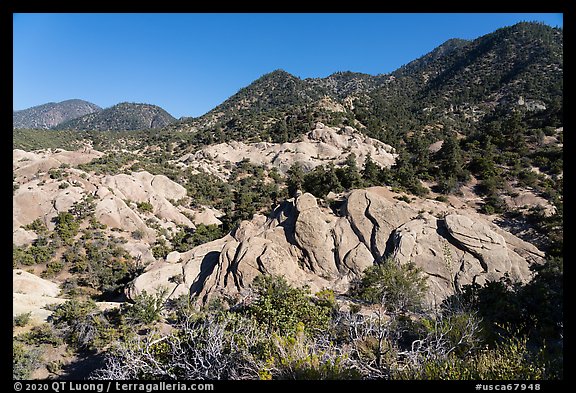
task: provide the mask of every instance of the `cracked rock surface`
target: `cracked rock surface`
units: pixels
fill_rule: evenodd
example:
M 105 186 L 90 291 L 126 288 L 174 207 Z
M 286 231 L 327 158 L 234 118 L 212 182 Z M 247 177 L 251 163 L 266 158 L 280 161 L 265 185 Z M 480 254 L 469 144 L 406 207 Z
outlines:
M 508 273 L 513 280 L 525 282 L 531 278 L 530 264 L 543 262 L 544 254 L 532 245 L 502 230 L 473 211 L 462 211 L 437 201 L 422 199 L 409 203 L 393 198 L 394 194 L 384 187 L 374 187 L 369 189 L 354 190 L 346 197 L 342 216 L 337 216 L 312 195 L 305 193 L 280 205 L 269 217 L 257 215 L 252 221 L 243 221 L 234 233 L 180 255 L 180 262 L 172 263 L 169 269 L 161 263 L 138 278 L 134 283 L 138 290 L 146 289 L 148 282 L 169 284 L 168 279 L 181 266 L 187 288 L 203 302 L 215 295 L 244 296 L 248 294 L 251 282 L 259 274 L 283 275 L 291 284 L 298 286 L 308 285 L 313 292 L 329 287 L 340 293 L 347 292 L 351 280 L 358 277 L 367 267 L 393 256 L 399 263 L 414 263 L 423 270 L 428 280 L 427 302 L 438 303 L 464 285 L 496 280 Z M 199 258 L 196 252 L 200 249 L 204 250 Z

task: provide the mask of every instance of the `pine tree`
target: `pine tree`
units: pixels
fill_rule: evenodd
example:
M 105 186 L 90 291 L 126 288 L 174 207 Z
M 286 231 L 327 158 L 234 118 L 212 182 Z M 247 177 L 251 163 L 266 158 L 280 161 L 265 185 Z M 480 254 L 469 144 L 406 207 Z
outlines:
M 340 174 L 339 179 L 341 184 L 345 189 L 349 189 L 358 188 L 362 186 L 362 180 L 356 159 L 356 155 L 354 153 L 350 153 L 346 158 L 344 167 L 340 169 L 337 173 Z
M 367 186 L 377 185 L 380 184 L 379 178 L 380 176 L 380 169 L 374 161 L 369 153 L 365 159 L 364 168 L 362 171 L 362 178 Z
M 288 178 L 286 182 L 288 190 L 289 197 L 294 197 L 297 191 L 302 189 L 305 175 L 302 167 L 300 163 L 296 162 L 290 168 L 287 173 Z

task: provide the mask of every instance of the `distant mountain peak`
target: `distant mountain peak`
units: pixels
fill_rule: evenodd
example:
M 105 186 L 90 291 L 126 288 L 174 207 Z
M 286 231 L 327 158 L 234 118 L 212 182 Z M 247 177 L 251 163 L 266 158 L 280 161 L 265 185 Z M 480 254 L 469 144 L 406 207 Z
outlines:
M 59 125 L 64 122 L 72 120 L 85 115 L 101 111 L 102 109 L 98 105 L 79 99 L 70 99 L 58 103 L 52 102 L 17 111 L 13 111 L 13 128 L 48 129 Z
M 97 113 L 89 114 L 73 120 L 58 125 L 58 129 L 94 130 L 101 131 L 109 130 L 114 131 L 124 131 L 146 129 L 158 129 L 163 127 L 176 121 L 176 119 L 162 108 L 153 104 L 122 102 Z

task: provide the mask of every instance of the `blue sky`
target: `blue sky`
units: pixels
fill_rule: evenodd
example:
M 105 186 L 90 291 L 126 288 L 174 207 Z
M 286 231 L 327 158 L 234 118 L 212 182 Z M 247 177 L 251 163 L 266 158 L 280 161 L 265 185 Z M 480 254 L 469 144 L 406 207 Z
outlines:
M 312 14 L 47 14 L 13 14 L 13 110 L 19 110 L 41 104 L 75 98 L 84 99 L 105 108 L 121 102 L 141 102 L 159 105 L 176 117 L 202 115 L 262 75 L 277 69 L 283 69 L 301 78 L 325 77 L 339 70 L 377 74 L 388 73 L 429 52 L 450 38 L 474 39 L 500 28 L 522 21 L 540 21 L 552 26 L 563 26 L 562 14 L 473 14 L 362 14 L 358 13 Z

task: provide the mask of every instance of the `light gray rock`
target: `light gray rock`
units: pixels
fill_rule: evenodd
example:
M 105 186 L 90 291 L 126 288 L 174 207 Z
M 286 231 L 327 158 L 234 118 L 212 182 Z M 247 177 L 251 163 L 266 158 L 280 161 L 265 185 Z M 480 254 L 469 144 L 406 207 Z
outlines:
M 186 252 L 171 252 L 165 260 L 156 260 L 149 251 L 158 234 L 151 227 L 160 226 L 169 232 L 178 230 L 177 225 L 194 226 L 188 217 L 195 215 L 201 222 L 218 223 L 216 213 L 173 205 L 171 201 L 186 198 L 186 189 L 165 177 L 142 171 L 129 174 L 84 176 L 79 169 L 68 169 L 71 187 L 59 189 L 59 182 L 32 171 L 74 159 L 61 152 L 29 153 L 15 150 L 14 170 L 21 170 L 16 180 L 21 186 L 14 192 L 13 237 L 15 244 L 26 244 L 36 236 L 20 227 L 40 217 L 51 227 L 51 218 L 88 194 L 96 196 L 95 218 L 110 229 L 121 229 L 118 235 L 128 240 L 123 247 L 147 267 L 145 272 L 133 282 L 127 294 L 131 298 L 144 291 L 152 293 L 164 287 L 171 298 L 191 294 L 203 303 L 214 296 L 242 297 L 250 293 L 253 280 L 262 273 L 282 275 L 294 286 L 308 285 L 313 292 L 327 287 L 345 294 L 351 281 L 359 277 L 366 268 L 390 256 L 402 263 L 414 263 L 426 273 L 429 289 L 427 300 L 436 304 L 464 285 L 498 280 L 505 274 L 525 283 L 531 278 L 530 265 L 543 262 L 544 254 L 534 246 L 505 231 L 460 203 L 453 205 L 415 197 L 410 204 L 396 199 L 398 195 L 385 187 L 373 187 L 337 196 L 345 199 L 339 216 L 310 194 L 304 193 L 279 205 L 270 216 L 256 215 L 250 221 L 244 221 L 231 233 L 220 239 L 194 248 Z M 253 162 L 276 166 L 285 171 L 297 160 L 307 169 L 330 161 L 342 163 L 349 152 L 355 153 L 360 167 L 367 153 L 382 166 L 392 165 L 395 155 L 393 148 L 358 133 L 352 127 L 336 128 L 319 124 L 298 142 L 279 144 L 265 143 L 247 144 L 235 142 L 210 146 L 179 161 L 182 168 L 195 165 L 226 179 L 226 163 L 239 161 L 247 157 Z M 19 302 L 43 303 L 39 299 L 25 298 L 43 296 L 41 289 L 26 293 L 13 293 Z M 135 202 L 152 203 L 153 213 L 140 213 Z M 143 239 L 134 239 L 130 234 L 140 230 Z M 57 295 L 47 291 L 44 297 L 57 300 Z M 208 212 L 207 221 L 198 216 Z M 44 317 L 48 314 L 39 310 L 38 317 Z M 27 288 L 21 282 L 18 288 Z
M 308 193 L 304 193 L 297 198 L 295 202 L 295 205 L 298 212 L 303 212 L 309 209 L 313 208 L 317 208 L 318 206 L 316 199 L 312 194 Z
M 480 262 L 489 280 L 497 279 L 507 273 L 516 281 L 527 282 L 531 277 L 530 265 L 543 262 L 543 253 L 538 251 L 535 247 L 524 242 L 510 234 L 505 234 L 512 244 L 507 243 L 504 236 L 497 232 L 498 228 L 492 228 L 490 224 L 480 219 L 456 214 L 452 214 L 445 217 L 445 225 L 450 234 L 462 247 L 476 257 Z
M 140 215 L 135 212 L 120 198 L 111 193 L 97 202 L 95 210 L 95 216 L 98 221 L 112 228 L 117 228 L 132 232 L 133 231 L 140 230 L 146 233 L 150 231 L 140 216 Z
M 311 207 L 304 203 L 299 203 L 300 199 L 304 198 L 308 199 L 307 194 L 303 194 L 296 202 L 296 208 L 300 205 L 305 205 L 306 209 L 299 212 L 295 225 L 295 240 L 306 256 L 307 266 L 311 271 L 319 275 L 331 277 L 338 273 L 333 250 L 334 246 L 334 242 L 331 229 L 332 228 L 331 217 L 328 216 L 317 207 Z
M 336 262 L 339 272 L 343 274 L 351 273 L 359 275 L 368 267 L 374 263 L 374 258 L 367 247 L 359 239 L 355 232 L 353 231 L 349 221 L 345 217 L 340 217 L 336 222 L 334 229 L 334 243 L 339 246 L 336 249 Z
M 230 162 L 235 163 L 247 158 L 253 163 L 259 165 L 270 165 L 278 168 L 280 172 L 285 174 L 292 165 L 297 162 L 306 170 L 310 170 L 331 160 L 337 165 L 343 164 L 349 153 L 355 153 L 359 166 L 362 166 L 369 153 L 373 160 L 382 167 L 388 167 L 394 164 L 396 155 L 392 147 L 362 134 L 352 127 L 336 128 L 317 123 L 314 129 L 302 136 L 300 142 L 290 142 L 279 144 L 258 142 L 249 144 L 235 141 L 207 146 L 196 153 L 193 157 L 189 154 L 180 158 L 180 162 L 199 168 L 216 175 L 229 172 L 223 167 Z M 215 169 L 215 163 L 220 167 Z
M 386 250 L 386 244 L 393 230 L 410 220 L 416 213 L 405 202 L 384 198 L 372 192 L 365 190 L 355 190 L 349 196 L 346 205 L 346 215 L 350 223 L 353 230 L 361 241 L 371 252 L 374 257 L 377 261 L 381 260 Z
M 52 282 L 41 278 L 33 274 L 20 269 L 13 269 L 13 292 L 24 294 L 32 294 L 40 296 L 57 297 L 60 291 L 58 284 Z
M 441 209 L 446 207 L 435 201 L 410 204 L 394 199 L 395 194 L 381 187 L 368 190 L 356 190 L 348 195 L 344 217 L 335 217 L 332 212 L 321 207 L 312 195 L 304 194 L 279 206 L 263 224 L 261 217 L 241 223 L 233 238 L 226 242 L 203 288 L 197 290 L 203 300 L 215 295 L 244 296 L 254 278 L 260 274 L 281 274 L 294 285 L 306 283 L 312 288 L 330 287 L 342 293 L 346 291 L 350 282 L 376 261 L 389 256 L 403 263 L 412 263 L 421 268 L 426 276 L 429 289 L 425 299 L 431 304 L 437 304 L 465 285 L 475 283 L 482 284 L 497 279 L 508 273 L 513 278 L 524 282 L 530 278 L 529 266 L 540 258 L 541 254 L 536 248 L 482 219 L 479 215 L 447 214 L 444 219 L 420 210 L 425 206 L 429 209 Z
M 447 229 L 451 236 L 463 246 L 467 250 L 474 255 L 478 257 L 486 273 L 495 271 L 503 273 L 511 269 L 510 259 L 504 238 L 490 229 L 488 225 L 479 221 L 463 215 L 452 214 L 445 217 L 445 224 Z
M 189 293 L 189 288 L 177 279 L 179 276 L 183 277 L 182 264 L 170 264 L 161 262 L 151 266 L 146 272 L 135 279 L 129 286 L 127 290 L 127 296 L 132 299 L 144 292 L 151 294 L 157 294 L 165 290 L 169 298 L 176 298 L 181 295 Z
M 196 225 L 202 224 L 205 225 L 214 225 L 218 226 L 222 225 L 222 221 L 219 218 L 223 217 L 223 213 L 222 213 L 215 209 L 206 207 L 202 207 L 204 208 L 200 211 L 194 213 L 193 223 Z
M 445 237 L 445 233 L 438 228 L 440 220 L 429 214 L 424 214 L 418 218 L 410 221 L 396 229 L 393 234 L 393 241 L 394 247 L 391 257 L 403 264 L 412 263 L 421 269 L 426 274 L 428 287 L 427 301 L 431 304 L 437 303 L 453 293 L 464 284 L 472 283 L 474 276 L 484 273 L 479 261 L 470 254 L 450 243 Z
M 65 303 L 66 299 L 35 294 L 25 294 L 13 292 L 13 296 L 12 307 L 13 317 L 23 314 L 30 313 L 30 324 L 34 325 L 46 322 L 53 312 L 46 307 L 56 304 L 60 304 Z
M 20 269 L 13 269 L 13 298 L 12 307 L 13 317 L 30 312 L 31 322 L 33 325 L 45 322 L 52 312 L 44 307 L 49 305 L 62 303 L 66 300 L 58 298 L 60 291 L 59 285 Z
M 13 244 L 16 246 L 21 246 L 32 243 L 32 242 L 38 238 L 38 236 L 33 231 L 29 231 L 19 227 L 17 227 L 13 232 Z
M 186 192 L 185 188 L 162 175 L 153 175 L 145 171 L 133 172 L 129 175 L 125 174 L 119 174 L 112 176 L 108 176 L 103 180 L 103 184 L 118 198 L 122 200 L 129 200 L 137 202 L 149 202 L 153 207 L 153 214 L 167 221 L 193 228 L 195 227 L 191 220 L 179 211 L 169 200 L 178 200 L 186 197 Z

